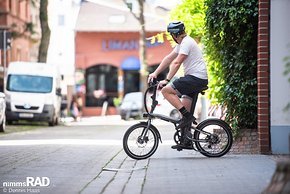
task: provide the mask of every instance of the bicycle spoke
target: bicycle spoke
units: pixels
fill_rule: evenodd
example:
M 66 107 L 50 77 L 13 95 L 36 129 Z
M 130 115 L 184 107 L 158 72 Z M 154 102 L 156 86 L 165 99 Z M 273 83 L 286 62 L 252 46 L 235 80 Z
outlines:
M 223 155 L 228 152 L 231 146 L 232 142 L 232 135 L 229 128 L 228 129 L 226 125 L 223 125 L 222 121 L 214 120 L 209 120 L 209 121 L 200 127 L 200 129 L 195 133 L 195 137 L 198 141 L 196 143 L 197 148 L 201 151 L 202 154 L 211 157 L 218 157 Z
M 156 151 L 158 144 L 158 137 L 155 132 L 155 131 L 150 128 L 147 130 L 147 124 L 143 123 L 141 123 L 135 125 L 127 130 L 124 137 L 123 142 L 125 152 L 131 157 L 135 159 L 144 159 L 150 156 Z M 144 132 L 145 129 L 147 132 L 145 135 Z

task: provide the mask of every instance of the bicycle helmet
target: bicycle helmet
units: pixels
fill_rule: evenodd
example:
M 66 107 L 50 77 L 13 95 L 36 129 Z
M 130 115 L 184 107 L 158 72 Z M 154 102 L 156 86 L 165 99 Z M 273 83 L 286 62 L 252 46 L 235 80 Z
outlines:
M 177 22 L 172 22 L 168 24 L 167 29 L 167 30 L 170 34 L 179 35 L 184 32 L 185 28 L 184 23 L 180 21 L 175 21 Z

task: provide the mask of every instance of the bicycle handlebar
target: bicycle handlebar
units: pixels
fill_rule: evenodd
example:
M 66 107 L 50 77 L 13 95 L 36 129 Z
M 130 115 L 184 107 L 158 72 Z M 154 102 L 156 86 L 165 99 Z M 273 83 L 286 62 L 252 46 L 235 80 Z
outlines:
M 145 111 L 149 114 L 153 113 L 154 110 L 158 103 L 158 101 L 156 99 L 157 88 L 159 83 L 155 77 L 153 80 L 149 82 L 149 86 L 145 92 L 144 97 L 144 103 Z M 147 95 L 147 94 L 152 88 L 153 90 L 153 94 L 151 96 L 152 101 L 150 113 L 149 112 L 147 105 L 147 99 L 146 101 Z

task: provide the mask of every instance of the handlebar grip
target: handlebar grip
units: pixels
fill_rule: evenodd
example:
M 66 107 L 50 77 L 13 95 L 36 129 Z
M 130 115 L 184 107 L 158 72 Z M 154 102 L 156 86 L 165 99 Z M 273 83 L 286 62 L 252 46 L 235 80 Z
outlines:
M 149 82 L 149 87 L 153 86 L 157 84 L 157 80 L 158 79 L 154 78 Z

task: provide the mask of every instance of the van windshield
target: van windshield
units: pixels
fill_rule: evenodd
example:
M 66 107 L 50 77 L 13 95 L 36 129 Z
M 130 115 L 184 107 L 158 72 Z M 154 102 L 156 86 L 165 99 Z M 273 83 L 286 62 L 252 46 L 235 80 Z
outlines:
M 7 84 L 7 91 L 22 92 L 41 93 L 50 93 L 52 90 L 52 77 L 39 76 L 25 75 L 10 74 L 8 77 Z

